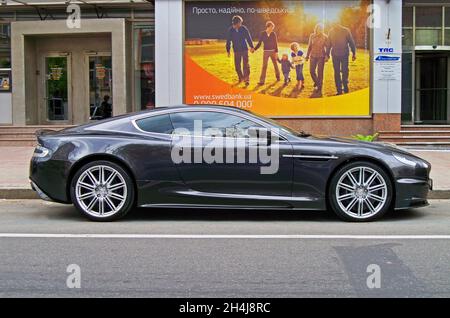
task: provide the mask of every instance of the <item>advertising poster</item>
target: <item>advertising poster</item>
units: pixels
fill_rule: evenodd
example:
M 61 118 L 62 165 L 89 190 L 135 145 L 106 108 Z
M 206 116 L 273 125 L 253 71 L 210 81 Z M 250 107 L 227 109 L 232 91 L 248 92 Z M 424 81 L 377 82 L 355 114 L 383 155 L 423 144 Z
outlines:
M 370 32 L 367 26 L 369 0 L 322 1 L 185 1 L 185 104 L 212 104 L 234 106 L 272 117 L 283 116 L 359 116 L 369 115 L 370 60 L 369 43 Z
M 10 71 L 0 71 L 0 92 L 5 91 L 3 92 L 8 92 L 11 90 L 10 75 Z

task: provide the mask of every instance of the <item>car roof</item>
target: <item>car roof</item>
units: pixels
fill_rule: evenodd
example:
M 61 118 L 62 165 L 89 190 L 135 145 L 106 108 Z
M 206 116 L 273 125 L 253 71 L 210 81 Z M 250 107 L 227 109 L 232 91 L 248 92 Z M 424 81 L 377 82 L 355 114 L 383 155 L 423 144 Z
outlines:
M 146 110 L 130 114 L 128 114 L 131 119 L 136 119 L 144 117 L 151 114 L 156 115 L 161 112 L 166 113 L 169 111 L 169 113 L 180 111 L 191 111 L 195 110 L 204 111 L 213 111 L 222 110 L 249 115 L 251 112 L 237 108 L 232 106 L 214 105 L 203 105 L 199 104 L 197 105 L 181 105 L 169 106 L 157 107 L 151 110 Z
M 94 122 L 89 123 L 75 127 L 65 129 L 65 131 L 76 131 L 86 129 L 95 129 L 98 127 L 110 127 L 119 124 L 124 121 L 130 121 L 136 120 L 150 116 L 155 116 L 160 113 L 165 114 L 180 111 L 194 111 L 192 110 L 211 111 L 224 110 L 230 112 L 238 113 L 247 115 L 247 116 L 252 114 L 248 111 L 244 110 L 234 107 L 230 106 L 214 105 L 182 105 L 156 107 L 155 109 L 139 111 L 138 112 L 128 113 L 109 118 Z

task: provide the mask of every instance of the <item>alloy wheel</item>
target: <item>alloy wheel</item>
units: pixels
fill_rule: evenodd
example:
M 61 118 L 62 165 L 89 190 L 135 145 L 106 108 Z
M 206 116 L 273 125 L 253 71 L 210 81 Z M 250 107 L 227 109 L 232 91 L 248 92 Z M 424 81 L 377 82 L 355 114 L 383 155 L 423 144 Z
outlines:
M 385 205 L 388 199 L 388 194 L 386 181 L 382 175 L 377 171 L 369 167 L 363 166 L 359 166 L 350 169 L 343 174 L 339 179 L 336 186 L 336 199 L 339 206 L 344 213 L 353 218 L 363 219 L 368 218 L 378 213 Z
M 86 213 L 95 217 L 105 218 L 113 215 L 121 210 L 127 199 L 127 185 L 124 178 L 119 171 L 109 166 L 103 165 L 97 165 L 88 168 L 81 174 L 77 180 L 75 188 L 75 194 L 77 202 Z

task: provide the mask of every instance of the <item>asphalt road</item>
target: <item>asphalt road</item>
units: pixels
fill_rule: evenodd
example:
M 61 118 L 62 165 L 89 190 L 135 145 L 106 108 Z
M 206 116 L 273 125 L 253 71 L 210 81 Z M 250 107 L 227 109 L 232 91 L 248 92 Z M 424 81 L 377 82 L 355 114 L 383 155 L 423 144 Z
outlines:
M 339 221 L 331 212 L 219 211 L 138 209 L 119 223 L 96 223 L 87 221 L 72 207 L 35 200 L 13 201 L 0 201 L 0 297 L 46 297 L 50 296 L 79 297 L 123 296 L 128 297 L 287 297 L 450 297 L 450 201 L 433 201 L 430 207 L 392 213 L 379 222 L 356 224 Z M 81 270 L 80 288 L 68 289 L 66 281 L 70 274 L 66 270 L 70 264 L 77 264 Z M 378 272 L 372 272 L 374 266 L 380 274 L 368 285 L 366 281 Z M 375 281 L 380 282 L 380 288 L 369 288 Z

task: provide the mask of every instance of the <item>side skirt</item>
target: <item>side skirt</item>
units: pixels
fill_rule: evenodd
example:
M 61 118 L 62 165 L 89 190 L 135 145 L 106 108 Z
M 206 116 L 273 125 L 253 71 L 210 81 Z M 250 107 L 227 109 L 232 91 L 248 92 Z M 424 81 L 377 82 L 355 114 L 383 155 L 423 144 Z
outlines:
M 249 206 L 227 205 L 212 205 L 190 204 L 144 204 L 139 207 L 148 208 L 177 208 L 192 209 L 196 208 L 201 209 L 221 209 L 244 210 L 256 210 L 254 209 L 263 210 L 280 210 L 295 211 L 299 210 L 316 211 L 322 211 L 325 209 L 317 208 L 301 208 L 297 207 L 273 206 Z

